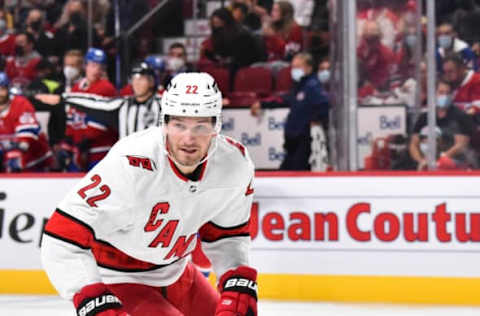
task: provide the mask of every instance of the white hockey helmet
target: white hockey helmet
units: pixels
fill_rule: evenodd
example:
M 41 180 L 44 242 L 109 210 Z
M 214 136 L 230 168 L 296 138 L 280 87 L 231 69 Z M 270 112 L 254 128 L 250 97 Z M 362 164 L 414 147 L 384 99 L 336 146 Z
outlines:
M 216 133 L 220 132 L 221 126 L 222 96 L 217 84 L 213 77 L 207 73 L 200 73 L 192 72 L 190 73 L 180 73 L 173 78 L 163 94 L 161 103 L 162 107 L 162 123 L 165 123 L 165 115 L 195 117 L 216 117 L 215 127 Z

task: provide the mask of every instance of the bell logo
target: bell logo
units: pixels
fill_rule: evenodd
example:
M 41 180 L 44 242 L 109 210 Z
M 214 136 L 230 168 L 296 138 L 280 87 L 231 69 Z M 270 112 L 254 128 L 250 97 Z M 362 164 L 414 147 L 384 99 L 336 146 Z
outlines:
M 249 134 L 245 133 L 242 133 L 241 136 L 241 143 L 247 146 L 261 146 L 261 135 L 260 133 L 256 133 L 252 138 Z
M 230 131 L 234 130 L 235 126 L 235 120 L 232 118 L 227 119 L 229 120 L 224 120 L 222 123 L 222 130 L 225 131 Z

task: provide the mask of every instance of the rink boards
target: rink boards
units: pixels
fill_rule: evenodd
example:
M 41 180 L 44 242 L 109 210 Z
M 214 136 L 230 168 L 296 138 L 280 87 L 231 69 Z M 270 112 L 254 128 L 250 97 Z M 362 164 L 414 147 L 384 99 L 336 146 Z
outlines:
M 252 211 L 251 232 L 253 239 L 250 262 L 260 271 L 259 282 L 260 297 L 274 299 L 374 302 L 403 302 L 461 304 L 480 304 L 478 293 L 480 286 L 480 173 L 438 173 L 430 174 L 408 173 L 335 173 L 321 174 L 299 173 L 258 173 L 255 182 L 255 196 Z M 55 293 L 40 265 L 39 248 L 43 226 L 59 201 L 78 180 L 79 175 L 49 175 L 42 177 L 32 175 L 0 176 L 0 293 L 23 293 L 40 294 Z

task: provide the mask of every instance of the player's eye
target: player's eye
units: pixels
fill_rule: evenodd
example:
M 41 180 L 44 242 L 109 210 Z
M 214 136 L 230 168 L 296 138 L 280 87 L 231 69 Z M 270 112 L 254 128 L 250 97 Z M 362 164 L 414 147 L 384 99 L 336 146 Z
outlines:
M 211 133 L 212 132 L 212 128 L 210 126 L 204 125 L 198 125 L 193 128 L 193 133 L 200 135 L 207 135 Z
M 187 128 L 184 124 L 180 123 L 174 123 L 173 126 L 176 130 L 181 131 L 187 130 L 185 129 Z

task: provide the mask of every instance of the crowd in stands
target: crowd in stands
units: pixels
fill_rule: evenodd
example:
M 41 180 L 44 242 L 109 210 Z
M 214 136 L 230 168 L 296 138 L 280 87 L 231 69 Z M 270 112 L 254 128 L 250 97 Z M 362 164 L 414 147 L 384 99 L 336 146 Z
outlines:
M 362 1 L 358 2 L 357 20 L 358 40 L 357 50 L 359 74 L 359 103 L 365 105 L 384 105 L 403 104 L 409 107 L 408 116 L 414 119 L 409 127 L 411 134 L 407 138 L 393 135 L 374 144 L 372 155 L 366 158 L 366 169 L 401 169 L 426 170 L 427 144 L 426 114 L 412 111 L 416 105 L 421 112 L 426 112 L 427 98 L 427 59 L 426 45 L 427 21 L 424 15 L 416 19 L 417 9 L 425 14 L 425 8 L 417 8 L 417 2 L 413 0 L 403 1 Z M 436 73 L 437 87 L 435 103 L 436 104 L 437 162 L 436 167 L 441 170 L 477 168 L 480 156 L 479 127 L 480 84 L 478 71 L 479 63 L 479 33 L 474 18 L 478 18 L 480 13 L 480 1 L 436 1 Z M 416 101 L 417 87 L 419 97 Z
M 152 19 L 128 42 L 131 51 L 129 63 L 138 66 L 125 85 L 115 87 L 112 83 L 115 73 L 115 58 L 119 52 L 116 44 L 113 2 L 108 0 L 93 1 L 92 22 L 88 23 L 88 0 L 28 0 L 11 7 L 0 1 L 0 70 L 5 79 L 0 85 L 0 94 L 7 81 L 9 94 L 0 119 L 5 120 L 15 103 L 29 103 L 31 107 L 24 106 L 25 112 L 46 111 L 50 114 L 47 130 L 41 131 L 36 120 L 30 122 L 29 136 L 36 141 L 48 140 L 48 149 L 33 160 L 42 159 L 37 163 L 25 160 L 33 146 L 19 145 L 18 131 L 26 132 L 21 125 L 3 129 L 0 141 L 1 171 L 86 171 L 100 160 L 119 137 L 120 114 L 124 105 L 143 104 L 155 95 L 160 96 L 174 75 L 181 72 L 202 71 L 210 73 L 217 81 L 224 95 L 225 106 L 251 106 L 252 114 L 258 114 L 261 108 L 284 106 L 290 107 L 285 134 L 286 158 L 281 168 L 288 170 L 310 170 L 318 160 L 312 152 L 315 126 L 321 126 L 323 134 L 328 128 L 332 68 L 329 55 L 330 38 L 328 16 L 334 1 L 286 0 L 231 0 L 208 16 L 210 35 L 200 44 L 198 60 L 190 60 L 186 46 L 179 42 L 171 44 L 166 55 L 156 55 L 153 38 L 183 35 L 183 18 L 192 17 L 192 1 L 174 1 L 169 4 L 174 11 Z M 425 13 L 425 8 L 417 8 L 416 0 L 357 0 L 358 97 L 360 105 L 404 104 L 410 108 L 417 106 L 417 88 L 421 106 L 426 106 L 426 17 L 417 18 L 417 11 Z M 449 148 L 439 150 L 439 159 L 448 160 L 448 168 L 476 168 L 480 149 L 480 76 L 476 72 L 479 66 L 480 38 L 475 22 L 480 16 L 480 0 L 447 1 L 437 0 L 437 50 L 436 55 L 439 99 L 448 104 L 437 115 L 439 135 L 451 139 Z M 425 134 L 422 115 L 410 128 L 413 134 L 405 142 L 403 155 L 388 150 L 377 155 L 388 155 L 389 168 L 422 170 L 425 166 L 425 154 L 421 149 Z M 68 102 L 68 95 L 58 99 L 36 98 L 39 93 L 59 96 L 63 93 L 85 93 L 104 98 L 121 97 L 129 101 L 118 106 L 106 121 L 80 105 Z M 120 29 L 124 33 L 160 1 L 154 0 L 119 1 Z M 140 96 L 141 84 L 133 84 L 133 77 L 146 76 L 146 86 L 153 85 L 146 99 Z M 457 122 L 462 128 L 451 128 L 450 118 Z M 146 63 L 147 70 L 137 71 L 140 62 Z M 111 111 L 112 105 L 105 106 L 101 111 Z M 459 115 L 457 108 L 468 116 Z M 113 115 L 116 123 L 110 124 Z M 373 164 L 370 169 L 379 168 Z

